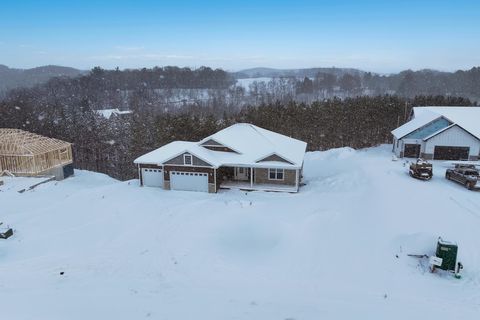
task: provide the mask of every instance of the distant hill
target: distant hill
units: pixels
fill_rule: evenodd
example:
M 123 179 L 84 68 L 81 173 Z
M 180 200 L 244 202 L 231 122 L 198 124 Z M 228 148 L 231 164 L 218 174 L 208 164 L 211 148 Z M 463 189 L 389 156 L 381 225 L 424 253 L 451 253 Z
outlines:
M 242 70 L 234 73 L 233 74 L 236 79 L 247 78 L 251 78 L 268 77 L 272 78 L 285 77 L 291 77 L 302 78 L 307 77 L 311 78 L 315 77 L 319 73 L 325 73 L 332 74 L 338 77 L 340 77 L 347 73 L 352 74 L 362 75 L 366 72 L 358 69 L 348 68 L 337 68 L 333 67 L 323 68 L 313 68 L 291 69 L 281 69 L 258 67 L 259 68 L 254 68 Z
M 10 68 L 4 65 L 0 65 L 0 95 L 11 89 L 26 87 L 31 87 L 45 82 L 54 77 L 75 77 L 86 72 L 74 68 L 51 65 L 38 67 L 30 69 L 20 69 Z

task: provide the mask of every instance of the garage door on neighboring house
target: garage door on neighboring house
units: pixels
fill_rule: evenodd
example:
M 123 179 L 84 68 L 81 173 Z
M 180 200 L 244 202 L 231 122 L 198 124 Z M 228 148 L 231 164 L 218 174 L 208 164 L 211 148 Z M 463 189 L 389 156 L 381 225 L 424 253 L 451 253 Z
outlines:
M 405 144 L 404 149 L 404 157 L 411 158 L 418 158 L 420 155 L 420 145 L 418 144 Z
M 469 154 L 470 148 L 468 147 L 464 147 L 444 146 L 436 146 L 434 149 L 434 159 L 439 160 L 468 160 L 469 158 Z
M 170 171 L 170 186 L 172 190 L 198 191 L 204 192 L 208 192 L 208 173 L 196 172 L 190 172 Z
M 141 170 L 142 176 L 142 181 L 144 186 L 153 187 L 163 187 L 163 170 L 161 169 L 146 168 L 142 168 Z

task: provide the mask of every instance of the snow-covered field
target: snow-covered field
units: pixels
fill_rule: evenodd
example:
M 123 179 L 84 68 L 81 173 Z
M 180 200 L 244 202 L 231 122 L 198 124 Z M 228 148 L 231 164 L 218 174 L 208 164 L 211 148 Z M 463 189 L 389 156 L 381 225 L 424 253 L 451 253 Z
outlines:
M 347 148 L 307 154 L 305 162 L 305 185 L 298 194 L 228 191 L 211 194 L 166 191 L 159 189 L 138 187 L 138 181 L 120 182 L 100 174 L 76 170 L 76 176 L 60 182 L 49 182 L 22 194 L 16 192 L 17 179 L 9 179 L 0 189 L 0 220 L 13 226 L 16 232 L 13 238 L 0 241 L 0 311 L 4 319 L 276 319 L 478 319 L 480 315 L 480 192 L 473 192 L 445 179 L 443 163 L 436 163 L 433 181 L 425 182 L 410 178 L 402 161 L 391 161 L 390 146 L 356 151 Z M 459 258 L 466 267 L 459 281 L 448 274 L 430 274 L 424 262 L 407 256 L 408 253 L 433 254 L 438 236 L 459 242 Z
M 249 91 L 250 85 L 254 83 L 255 82 L 259 83 L 262 82 L 266 84 L 272 80 L 274 78 L 266 77 L 258 77 L 256 78 L 247 78 L 237 79 L 237 83 L 236 81 L 237 86 L 241 86 L 245 88 L 248 92 Z

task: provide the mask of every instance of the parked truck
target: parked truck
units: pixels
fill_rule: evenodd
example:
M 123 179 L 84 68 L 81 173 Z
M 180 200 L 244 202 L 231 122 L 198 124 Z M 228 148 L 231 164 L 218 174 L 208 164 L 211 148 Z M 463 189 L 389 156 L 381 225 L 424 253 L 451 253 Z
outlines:
M 409 173 L 412 177 L 423 180 L 430 180 L 433 176 L 433 169 L 432 164 L 424 160 L 419 158 L 416 162 L 411 164 L 409 168 Z
M 478 169 L 473 165 L 466 165 L 456 164 L 454 168 L 445 170 L 447 171 L 445 175 L 446 179 L 454 181 L 463 185 L 470 190 L 480 189 L 480 175 Z

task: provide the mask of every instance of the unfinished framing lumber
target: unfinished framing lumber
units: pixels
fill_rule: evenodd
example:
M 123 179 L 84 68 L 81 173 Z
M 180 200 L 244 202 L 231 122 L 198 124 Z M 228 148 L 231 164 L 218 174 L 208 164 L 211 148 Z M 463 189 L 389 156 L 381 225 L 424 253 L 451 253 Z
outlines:
M 0 172 L 7 170 L 16 175 L 38 175 L 58 166 L 62 166 L 73 162 L 71 144 L 64 141 L 43 136 L 17 129 L 4 129 L 0 128 Z

